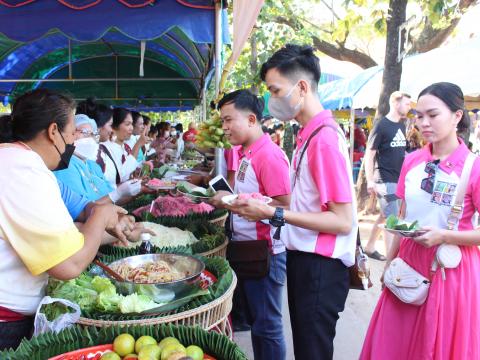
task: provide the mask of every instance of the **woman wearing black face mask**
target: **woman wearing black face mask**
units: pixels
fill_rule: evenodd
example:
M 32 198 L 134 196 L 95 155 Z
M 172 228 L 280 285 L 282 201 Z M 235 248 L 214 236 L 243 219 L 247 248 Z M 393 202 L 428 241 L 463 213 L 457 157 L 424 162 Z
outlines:
M 0 350 L 17 346 L 22 339 L 31 335 L 33 328 L 33 316 L 43 296 L 48 276 L 63 280 L 75 278 L 90 264 L 96 254 L 105 230 L 115 227 L 123 210 L 112 205 L 93 206 L 89 208 L 90 214 L 80 232 L 75 225 L 62 200 L 58 184 L 51 170 L 67 167 L 73 151 L 73 138 L 75 129 L 73 120 L 75 104 L 71 98 L 49 90 L 35 90 L 16 99 L 9 122 L 8 143 L 0 144 L 0 257 L 0 338 Z

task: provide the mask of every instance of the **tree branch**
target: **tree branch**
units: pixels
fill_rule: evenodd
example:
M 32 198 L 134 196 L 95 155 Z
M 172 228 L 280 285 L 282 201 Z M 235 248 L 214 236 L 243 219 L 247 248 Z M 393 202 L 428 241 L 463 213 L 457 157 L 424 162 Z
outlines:
M 372 67 L 378 65 L 371 57 L 360 51 L 356 50 L 349 49 L 342 46 L 336 46 L 330 43 L 320 39 L 318 37 L 312 36 L 314 48 L 331 57 L 338 60 L 351 62 L 359 66 L 364 69 Z
M 427 19 L 424 27 L 422 31 L 418 37 L 413 43 L 412 47 L 408 53 L 411 54 L 419 53 L 423 53 L 429 51 L 438 47 L 445 41 L 457 26 L 462 16 L 456 16 L 446 28 L 440 29 L 434 29 L 431 22 Z M 475 5 L 477 1 L 475 0 L 460 0 L 458 7 L 461 13 L 465 12 L 469 7 Z
M 331 11 L 333 15 L 337 20 L 341 20 L 340 17 L 339 17 L 331 6 L 327 4 L 325 0 L 321 0 L 322 3 Z
M 360 51 L 346 48 L 343 43 L 337 43 L 336 45 L 323 40 L 316 36 L 311 35 L 313 43 L 315 49 L 335 59 L 355 63 L 364 69 L 378 65 L 371 57 Z M 303 26 L 300 22 L 293 19 L 282 17 L 277 17 L 273 21 L 288 26 L 295 31 L 299 31 L 303 29 Z

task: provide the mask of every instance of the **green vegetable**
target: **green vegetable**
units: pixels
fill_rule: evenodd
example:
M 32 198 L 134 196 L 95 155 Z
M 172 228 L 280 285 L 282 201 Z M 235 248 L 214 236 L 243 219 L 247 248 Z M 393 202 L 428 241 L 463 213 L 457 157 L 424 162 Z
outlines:
M 57 302 L 56 303 L 46 304 L 48 305 L 43 305 L 40 312 L 44 313 L 48 321 L 52 321 L 56 319 L 58 317 L 64 314 L 69 313 L 73 313 L 74 311 L 75 310 L 61 303 Z
M 175 298 L 175 294 L 173 291 L 166 289 L 160 289 L 156 287 L 151 285 L 146 285 L 140 284 L 135 286 L 135 292 L 140 295 L 144 295 L 155 301 L 157 303 L 165 303 L 169 302 Z
M 115 293 L 116 291 L 115 287 L 108 278 L 101 277 L 99 276 L 95 276 L 92 281 L 91 283 L 94 290 L 99 293 L 106 291 L 110 293 Z
M 142 295 L 133 294 L 122 298 L 119 303 L 119 306 L 121 313 L 139 313 L 152 308 L 159 306 L 159 305 L 151 300 L 148 296 Z
M 119 302 L 123 299 L 123 296 L 119 295 L 115 292 L 111 293 L 111 292 L 107 290 L 102 292 L 98 295 L 96 305 L 96 309 L 103 312 L 118 312 L 119 308 L 118 307 Z
M 418 221 L 417 220 L 415 221 L 410 225 L 409 230 L 413 231 L 419 229 Z
M 391 215 L 387 218 L 386 223 L 386 227 L 389 229 L 395 229 L 395 227 L 397 224 L 399 220 L 395 215 Z
M 386 223 L 386 228 L 395 230 L 408 231 L 413 231 L 418 229 L 419 228 L 418 221 L 414 221 L 413 223 L 409 223 L 402 220 L 393 215 L 391 215 L 387 218 Z

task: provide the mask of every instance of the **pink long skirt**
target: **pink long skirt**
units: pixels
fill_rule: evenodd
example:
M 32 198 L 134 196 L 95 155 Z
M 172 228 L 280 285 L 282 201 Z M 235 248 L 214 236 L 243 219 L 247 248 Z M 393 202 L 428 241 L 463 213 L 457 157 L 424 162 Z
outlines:
M 437 271 L 432 278 L 432 282 L 426 302 L 421 306 L 409 305 L 402 302 L 387 289 L 384 289 L 372 317 L 363 347 L 360 359 L 364 360 L 377 359 L 387 360 L 397 359 L 406 360 L 410 359 L 467 360 L 480 359 L 480 251 L 476 246 L 462 247 L 462 260 L 458 268 L 446 270 L 446 280 L 442 279 L 441 272 Z M 406 238 L 401 241 L 399 256 L 414 268 L 426 277 L 430 277 L 430 269 L 436 248 L 428 249 Z

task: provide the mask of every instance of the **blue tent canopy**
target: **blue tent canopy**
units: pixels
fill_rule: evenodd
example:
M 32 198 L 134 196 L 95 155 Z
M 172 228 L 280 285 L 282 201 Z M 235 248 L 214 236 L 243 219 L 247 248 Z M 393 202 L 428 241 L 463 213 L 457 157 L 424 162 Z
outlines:
M 19 0 L 1 0 L 0 5 L 0 33 L 4 34 L 0 39 L 0 95 L 5 103 L 21 93 L 37 87 L 45 87 L 67 90 L 80 99 L 93 94 L 109 103 L 145 106 L 188 109 L 198 104 L 202 89 L 205 85 L 207 75 L 215 65 L 213 59 L 213 47 L 215 32 L 215 15 L 212 0 L 164 0 L 160 1 L 118 0 L 105 0 L 100 2 L 91 0 L 31 1 L 17 7 L 8 7 L 19 4 Z M 227 17 L 223 9 L 223 42 L 229 42 Z M 141 59 L 143 61 L 144 77 L 139 76 Z M 141 55 L 141 41 L 145 41 L 145 52 Z M 73 8 L 88 7 L 78 11 Z M 4 82 L 9 79 L 22 81 Z
M 318 92 L 322 104 L 325 109 L 335 110 L 354 107 L 354 98 L 357 93 L 374 75 L 383 70 L 383 66 L 376 66 L 365 70 L 353 77 L 333 81 L 319 86 Z

